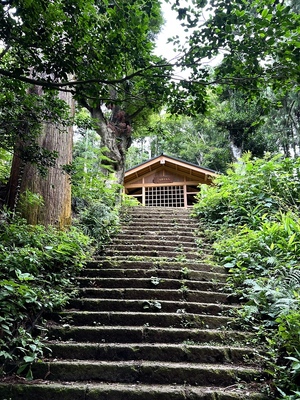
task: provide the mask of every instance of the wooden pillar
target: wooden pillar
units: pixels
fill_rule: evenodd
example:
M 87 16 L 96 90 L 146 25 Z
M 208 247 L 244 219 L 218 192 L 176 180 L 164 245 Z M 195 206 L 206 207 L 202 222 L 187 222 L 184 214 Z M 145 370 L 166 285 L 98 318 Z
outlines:
M 183 185 L 184 191 L 184 208 L 187 208 L 188 207 L 187 200 L 187 185 L 185 184 Z

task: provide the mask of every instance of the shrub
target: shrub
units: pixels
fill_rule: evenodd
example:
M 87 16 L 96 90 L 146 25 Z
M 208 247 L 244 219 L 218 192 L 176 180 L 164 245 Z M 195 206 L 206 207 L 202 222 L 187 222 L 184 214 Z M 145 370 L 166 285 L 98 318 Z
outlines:
M 43 355 L 43 346 L 41 342 L 41 338 L 37 333 L 37 328 L 43 331 L 43 327 L 39 326 L 43 312 L 60 308 L 65 305 L 72 293 L 76 288 L 74 278 L 79 272 L 86 260 L 89 246 L 89 238 L 74 228 L 67 232 L 61 232 L 49 227 L 27 225 L 24 220 L 15 218 L 13 222 L 0 224 L 0 300 L 1 306 L 0 329 L 0 342 L 1 346 L 0 357 L 3 372 L 7 364 L 11 363 L 19 365 L 18 373 L 23 372 L 27 366 L 27 378 L 31 377 L 30 364 Z
M 109 241 L 114 234 L 118 231 L 119 227 L 119 214 L 117 208 L 113 208 L 99 201 L 92 204 L 90 204 L 80 212 L 77 223 L 85 234 L 92 238 L 95 245 L 98 251 L 102 249 L 103 245 Z
M 266 344 L 266 366 L 274 381 L 273 392 L 277 394 L 277 399 L 295 400 L 299 398 L 300 388 L 299 382 L 300 372 L 300 257 L 300 218 L 298 209 L 300 198 L 300 184 L 299 173 L 300 159 L 292 160 L 279 156 L 253 160 L 247 154 L 229 170 L 228 174 L 217 178 L 214 186 L 203 188 L 198 197 L 198 202 L 194 207 L 194 215 L 210 228 L 214 227 L 216 240 L 214 247 L 214 256 L 218 263 L 223 264 L 228 270 L 227 286 L 230 291 L 238 294 L 243 301 L 243 307 L 238 310 L 237 319 L 242 327 L 256 332 L 256 340 L 261 339 L 261 344 Z
M 246 224 L 254 228 L 258 226 L 262 217 L 266 216 L 270 218 L 280 210 L 285 211 L 299 206 L 300 198 L 300 158 L 295 160 L 287 159 L 279 155 L 274 157 L 267 156 L 263 159 L 259 159 L 251 160 L 249 152 L 237 163 L 233 164 L 231 168 L 227 171 L 227 175 L 222 175 L 216 178 L 213 186 L 208 186 L 202 185 L 201 190 L 198 195 L 198 202 L 194 208 L 194 215 L 203 218 L 209 223 L 213 225 L 219 225 L 226 224 L 227 227 Z

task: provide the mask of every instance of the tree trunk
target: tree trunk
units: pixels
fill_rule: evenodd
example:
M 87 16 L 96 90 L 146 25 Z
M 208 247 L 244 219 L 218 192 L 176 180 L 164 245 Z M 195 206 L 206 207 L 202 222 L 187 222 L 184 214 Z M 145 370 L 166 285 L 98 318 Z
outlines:
M 52 124 L 44 124 L 42 133 L 37 140 L 38 145 L 50 151 L 58 151 L 58 157 L 54 166 L 49 168 L 46 177 L 42 177 L 35 165 L 28 163 L 24 164 L 16 151 L 14 155 L 9 186 L 9 194 L 8 203 L 11 209 L 14 209 L 20 205 L 19 197 L 27 191 L 40 196 L 43 200 L 43 204 L 34 201 L 21 204 L 20 211 L 22 216 L 26 218 L 29 224 L 53 225 L 61 229 L 71 224 L 71 185 L 69 176 L 63 170 L 63 166 L 71 163 L 72 159 L 73 127 L 65 127 Z M 65 101 L 70 107 L 70 113 L 74 115 L 74 102 L 71 93 L 59 92 L 59 98 Z
M 126 114 L 116 106 L 114 106 L 112 112 L 112 116 L 109 123 L 106 122 L 101 108 L 90 108 L 91 115 L 97 122 L 98 126 L 96 130 L 101 138 L 101 145 L 108 148 L 108 152 L 106 154 L 112 161 L 111 166 L 113 167 L 116 179 L 116 182 L 122 185 L 124 180 L 126 153 L 131 144 L 131 127 L 129 123 L 126 119 Z
M 229 146 L 230 144 L 231 155 L 233 162 L 237 162 L 241 157 L 243 152 L 241 147 L 238 147 L 235 143 L 233 139 L 230 139 Z

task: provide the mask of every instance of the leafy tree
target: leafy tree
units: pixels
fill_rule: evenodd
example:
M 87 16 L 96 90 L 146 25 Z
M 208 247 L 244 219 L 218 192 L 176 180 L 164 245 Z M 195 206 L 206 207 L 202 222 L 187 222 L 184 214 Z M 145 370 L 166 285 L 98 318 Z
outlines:
M 36 204 L 30 204 L 25 208 L 19 209 L 30 224 L 55 225 L 62 228 L 71 224 L 71 190 L 69 178 L 63 171 L 63 166 L 71 162 L 72 152 L 73 130 L 72 126 L 66 123 L 66 113 L 71 112 L 73 100 L 70 93 L 60 92 L 58 98 L 54 96 L 57 102 L 57 116 L 65 110 L 61 118 L 54 121 L 53 116 L 49 119 L 43 119 L 37 115 L 30 115 L 30 119 L 26 120 L 26 113 L 17 117 L 17 121 L 22 127 L 18 132 L 18 137 L 14 147 L 14 154 L 9 182 L 8 203 L 11 209 L 16 210 L 20 195 L 28 190 L 41 196 L 43 202 Z M 43 104 L 42 113 L 53 113 L 53 108 L 46 109 L 43 99 L 48 96 L 42 93 L 41 88 L 35 87 L 25 95 L 32 102 L 30 92 L 33 91 L 33 99 L 40 107 L 39 103 Z M 33 112 L 29 108 L 28 113 Z M 31 126 L 28 124 L 32 121 Z
M 161 68 L 162 60 L 153 57 L 153 35 L 158 31 L 161 20 L 159 1 L 139 1 L 123 2 L 113 5 L 108 1 L 93 1 L 45 2 L 41 0 L 34 3 L 19 1 L 1 3 L 0 16 L 3 28 L 0 33 L 4 47 L 0 59 L 0 75 L 10 80 L 12 86 L 18 87 L 23 82 L 39 87 L 56 89 L 63 93 L 68 93 L 81 104 L 85 105 L 97 121 L 96 129 L 102 138 L 102 145 L 107 147 L 119 180 L 122 181 L 125 149 L 130 145 L 131 119 L 143 112 L 146 117 L 146 107 L 158 107 L 157 94 L 160 89 L 160 97 L 164 97 L 164 88 L 159 89 L 161 80 L 156 68 Z M 35 140 L 33 147 L 37 151 L 29 153 L 32 158 L 39 154 L 46 137 L 48 143 L 45 152 L 55 154 L 59 150 L 60 156 L 59 165 L 71 163 L 70 150 L 71 139 L 70 128 L 67 135 L 59 135 L 59 128 L 53 124 L 50 138 L 50 133 L 41 128 L 42 119 L 37 117 L 36 122 L 46 135 L 37 139 L 28 128 Z M 36 190 L 34 186 L 39 179 L 36 175 L 32 180 L 32 168 L 22 166 L 27 161 L 20 152 L 16 151 L 11 178 L 11 194 L 10 205 L 15 204 L 18 190 L 25 190 L 28 185 L 30 190 Z M 43 223 L 58 223 L 63 226 L 70 217 L 61 217 L 63 210 L 69 210 L 70 197 L 67 193 L 61 206 L 54 206 L 59 212 Z M 48 185 L 43 196 L 47 198 L 53 187 L 58 187 L 63 179 L 57 173 L 53 182 L 49 176 L 38 184 L 40 192 Z M 24 110 L 21 106 L 18 120 L 26 118 Z M 65 94 L 65 99 L 71 108 L 72 116 L 72 99 Z M 68 136 L 64 147 L 58 143 L 64 136 Z M 12 143 L 17 135 L 11 135 L 7 139 Z M 58 192 L 52 191 L 51 197 L 57 196 Z M 23 140 L 18 149 L 23 149 Z M 105 105 L 109 112 L 104 112 Z M 54 159 L 49 163 L 54 166 Z M 42 89 L 37 89 L 40 95 Z
M 300 133 L 300 104 L 299 93 L 296 91 L 291 91 L 285 94 L 278 92 L 275 96 L 275 94 L 270 95 L 272 96 L 274 105 L 270 107 L 269 114 L 265 120 L 264 124 L 259 129 L 266 135 L 271 138 L 275 146 L 284 153 L 286 157 L 299 157 Z
M 268 112 L 265 108 L 264 100 L 259 97 L 255 99 L 251 99 L 242 92 L 225 86 L 224 88 L 218 88 L 219 92 L 214 114 L 212 116 L 215 126 L 225 133 L 229 143 L 232 155 L 232 161 L 236 161 L 241 157 L 243 153 L 249 151 L 256 157 L 263 157 L 265 152 L 276 152 L 280 149 L 278 143 L 274 142 L 263 128 L 259 129 L 268 119 Z
M 228 142 L 225 135 L 214 125 L 211 113 L 205 116 L 191 117 L 178 117 L 176 118 L 168 116 L 157 122 L 152 128 L 153 134 L 151 148 L 152 156 L 156 156 L 162 153 L 165 153 L 171 156 L 180 158 L 192 163 L 220 171 L 225 171 L 229 162 L 231 161 L 230 156 Z
M 123 180 L 126 150 L 131 145 L 131 133 L 137 120 L 142 124 L 146 123 L 150 110 L 157 110 L 168 101 L 173 112 L 192 112 L 192 104 L 189 90 L 193 96 L 203 94 L 193 102 L 198 104 L 198 109 L 203 109 L 204 100 L 203 89 L 195 88 L 183 82 L 176 83 L 171 81 L 173 66 L 168 64 L 165 59 L 153 55 L 155 34 L 159 31 L 162 21 L 159 0 L 145 0 L 120 1 L 114 4 L 107 0 L 101 2 L 97 0 L 80 1 L 76 0 L 47 2 L 40 0 L 33 3 L 19 0 L 0 3 L 0 18 L 1 24 L 0 37 L 3 44 L 3 49 L 0 55 L 0 75 L 11 80 L 11 84 L 16 86 L 21 82 L 45 89 L 49 88 L 71 94 L 78 104 L 88 109 L 95 122 L 94 128 L 101 137 L 101 145 L 107 148 L 112 167 L 119 183 Z M 24 190 L 31 179 L 29 172 L 21 173 L 22 162 L 13 164 L 11 184 L 14 187 L 10 204 L 16 204 L 18 187 Z M 57 150 L 53 144 L 58 134 L 53 126 L 51 135 L 53 139 L 48 141 L 47 154 Z M 71 163 L 70 150 L 63 154 L 61 146 L 59 165 Z M 61 217 L 59 210 L 47 223 L 55 221 L 63 226 L 69 218 Z M 51 180 L 47 188 L 60 186 Z M 69 206 L 66 204 L 55 208 L 69 210 Z M 70 149 L 70 134 L 65 149 Z M 47 198 L 50 190 L 46 189 L 44 194 Z M 69 202 L 69 195 L 61 201 Z M 40 186 L 47 185 L 45 179 Z M 42 148 L 37 142 L 36 148 Z M 31 191 L 36 189 L 29 185 Z M 70 97 L 67 104 L 71 105 Z M 58 196 L 53 191 L 52 196 Z
M 172 8 L 177 9 L 179 17 L 186 28 L 191 30 L 188 40 L 189 46 L 181 47 L 183 54 L 182 63 L 191 69 L 190 78 L 201 83 L 207 83 L 212 80 L 240 87 L 255 94 L 258 89 L 268 87 L 277 88 L 288 90 L 299 86 L 299 28 L 300 15 L 297 11 L 296 1 L 293 9 L 289 1 L 263 0 L 244 1 L 238 0 L 231 1 L 227 0 L 193 0 L 191 5 L 187 5 L 187 1 L 176 1 Z M 209 79 L 209 71 L 206 66 L 205 59 L 212 59 L 221 54 L 223 58 L 216 75 Z M 203 11 L 207 17 L 203 20 Z

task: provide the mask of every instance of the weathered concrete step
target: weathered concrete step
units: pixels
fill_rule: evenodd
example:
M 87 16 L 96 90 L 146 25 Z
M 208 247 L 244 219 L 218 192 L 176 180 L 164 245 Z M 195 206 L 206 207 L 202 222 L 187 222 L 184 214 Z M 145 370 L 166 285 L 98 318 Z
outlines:
M 178 289 L 138 289 L 116 288 L 115 289 L 109 288 L 92 288 L 84 287 L 80 289 L 81 293 L 86 297 L 107 299 L 138 300 L 142 299 L 159 300 L 187 301 L 196 302 L 207 302 L 214 299 L 216 303 L 230 304 L 237 303 L 237 299 L 224 292 L 218 292 L 215 290 L 219 288 L 218 284 L 213 284 L 209 282 L 201 282 L 201 291 L 197 290 L 191 290 L 185 291 Z M 86 278 L 82 283 L 86 285 L 94 283 L 90 279 Z M 212 293 L 207 294 L 207 291 L 212 291 Z
M 152 216 L 156 216 L 160 214 L 165 215 L 186 215 L 190 216 L 192 210 L 190 209 L 175 207 L 159 207 L 147 206 L 145 207 L 132 207 L 128 208 L 127 213 L 127 215 L 133 216 L 138 215 L 145 215 L 150 217 Z
M 176 345 L 162 344 L 143 344 L 135 343 L 131 344 L 81 343 L 72 343 L 63 342 L 59 343 L 53 343 L 47 344 L 48 349 L 50 350 L 46 357 L 58 359 L 96 360 L 118 361 L 131 360 L 139 360 L 172 362 L 213 363 L 225 364 L 230 363 L 244 363 L 245 356 L 247 359 L 247 366 L 251 361 L 256 362 L 258 358 L 253 352 L 253 349 L 249 348 L 236 347 L 214 346 L 185 345 L 181 344 Z
M 131 226 L 138 227 L 142 225 L 167 227 L 174 228 L 174 227 L 191 228 L 195 229 L 199 228 L 199 224 L 198 224 L 197 220 L 190 218 L 182 217 L 184 218 L 178 217 L 174 217 L 167 216 L 160 218 L 155 217 L 151 218 L 145 218 L 143 217 L 139 218 L 136 216 L 131 216 L 128 221 L 121 222 L 121 226 L 125 228 Z
M 188 242 L 195 243 L 196 238 L 194 234 L 186 235 L 188 234 L 182 235 L 181 236 L 180 232 L 176 232 L 176 234 L 172 233 L 168 234 L 165 231 L 163 234 L 158 236 L 156 234 L 152 239 L 152 240 L 156 240 L 158 241 L 163 240 L 175 242 L 179 243 L 183 243 Z M 126 233 L 119 232 L 117 236 L 115 237 L 113 241 L 115 242 L 122 241 L 142 241 L 140 242 L 146 241 L 150 238 L 149 237 L 142 233 L 138 235 L 134 235 Z M 207 243 L 205 236 L 201 237 L 197 236 L 197 238 L 202 240 Z
M 167 328 L 171 327 L 186 328 L 197 328 L 216 329 L 227 326 L 229 322 L 234 322 L 228 317 L 213 315 L 202 315 L 190 313 L 169 313 L 165 312 L 159 313 L 152 310 L 147 313 L 145 312 L 116 312 L 118 311 L 111 312 L 86 310 L 82 311 L 73 310 L 69 312 L 65 311 L 59 314 L 59 315 L 63 320 L 68 321 L 75 326 L 106 326 L 110 325 L 123 326 L 140 326 L 163 327 Z M 69 326 L 66 323 L 64 327 Z
M 87 263 L 87 268 L 83 270 L 84 274 L 89 269 L 112 268 L 124 268 L 134 269 L 136 268 L 140 270 L 143 269 L 154 269 L 152 268 L 166 270 L 170 269 L 175 270 L 183 270 L 187 274 L 189 270 L 195 270 L 226 274 L 225 268 L 221 266 L 215 266 L 207 263 L 196 261 L 189 261 L 179 262 L 161 259 L 157 259 L 154 264 L 153 259 L 149 260 L 145 258 L 142 260 L 128 260 L 122 257 L 113 259 L 109 258 L 103 257 L 98 256 L 98 258 L 94 260 Z
M 196 244 L 190 244 L 192 245 L 186 244 L 184 245 L 180 244 L 176 245 L 176 243 L 167 243 L 163 240 L 156 243 L 153 241 L 149 241 L 146 243 L 141 244 L 131 243 L 114 243 L 106 246 L 103 253 L 106 254 L 113 252 L 123 253 L 129 251 L 137 252 L 145 251 L 170 252 L 174 253 L 175 256 L 179 254 L 185 255 L 187 253 L 196 252 L 211 252 L 210 246 L 198 248 Z
M 155 258 L 162 257 L 170 258 L 176 260 L 184 259 L 191 260 L 196 260 L 200 258 L 199 252 L 194 252 L 188 251 L 190 252 L 181 253 L 173 251 L 167 251 L 158 249 L 148 250 L 138 250 L 140 249 L 132 250 L 122 250 L 121 252 L 116 250 L 109 250 L 109 249 L 104 252 L 105 256 L 111 257 L 115 257 L 122 253 L 122 257 L 151 257 Z M 205 253 L 209 253 L 208 249 L 200 250 Z
M 241 342 L 246 346 L 248 341 L 253 336 L 245 332 L 230 330 L 208 329 L 169 328 L 163 327 L 133 326 L 76 326 L 50 326 L 48 336 L 49 340 L 55 340 L 59 339 L 63 341 L 69 341 L 99 343 L 135 343 L 139 342 L 144 343 L 175 343 L 192 342 L 196 344 L 210 343 L 235 344 Z
M 127 225 L 122 225 L 121 231 L 124 233 L 131 232 L 133 236 L 137 235 L 142 231 L 147 231 L 156 234 L 156 236 L 163 236 L 164 232 L 173 233 L 175 237 L 175 235 L 179 233 L 181 236 L 185 232 L 190 234 L 190 235 L 194 233 L 197 228 L 197 225 L 188 223 L 172 224 L 168 222 L 156 221 L 139 221 L 135 223 L 131 223 Z
M 154 311 L 159 312 L 161 311 L 165 313 L 184 313 L 182 312 L 197 314 L 209 314 L 213 316 L 220 315 L 222 312 L 231 310 L 235 306 L 214 303 L 210 303 L 208 298 L 205 303 L 180 301 L 159 300 L 159 307 L 151 307 L 151 300 L 147 299 L 148 298 L 137 300 L 112 299 L 90 298 L 71 299 L 67 308 L 90 311 L 114 311 L 135 312 L 148 311 L 152 312 Z M 211 300 L 215 297 L 212 295 L 210 299 Z
M 207 387 L 200 387 L 185 385 L 145 385 L 137 383 L 135 384 L 121 384 L 117 383 L 111 384 L 104 383 L 86 382 L 72 383 L 72 385 L 68 382 L 48 382 L 27 385 L 21 384 L 0 384 L 0 393 L 2 399 L 25 400 L 93 400 L 178 400 L 245 400 L 268 400 L 263 394 L 251 391 L 246 387 L 240 390 L 238 385 L 229 388 Z
M 164 250 L 162 249 L 169 250 L 181 252 L 188 251 L 196 251 L 200 248 L 206 248 L 206 247 L 210 248 L 210 246 L 199 247 L 194 241 L 181 243 L 176 240 L 156 239 L 139 239 L 125 240 L 127 241 L 115 239 L 113 243 L 109 244 L 104 248 L 108 249 L 113 248 L 120 250 L 130 248 L 134 250 L 137 248 L 142 249 L 150 249 L 154 248 Z
M 170 225 L 179 224 L 188 224 L 198 226 L 197 222 L 194 218 L 193 220 L 189 215 L 183 215 L 185 214 L 173 216 L 172 215 L 162 214 L 155 215 L 155 216 L 147 214 L 132 214 L 129 219 L 130 220 L 122 222 L 126 225 L 127 223 L 131 224 L 135 224 L 141 222 L 150 222 L 148 223 L 156 222 L 160 222 L 164 223 L 168 222 Z
M 93 381 L 104 382 L 135 383 L 137 382 L 151 384 L 181 384 L 183 383 L 202 386 L 215 385 L 220 387 L 228 386 L 234 384 L 239 380 L 249 382 L 260 375 L 260 370 L 249 367 L 236 366 L 217 364 L 180 363 L 141 361 L 129 361 L 115 362 L 83 360 L 77 361 L 67 360 L 65 361 L 55 361 L 44 363 L 33 364 L 32 368 L 32 372 L 37 379 L 43 379 L 46 375 L 48 380 L 81 381 L 91 380 Z
M 83 272 L 84 276 L 82 278 L 94 277 L 103 278 L 140 278 L 149 279 L 158 278 L 159 280 L 164 279 L 194 280 L 203 280 L 203 278 L 207 278 L 207 272 L 191 270 L 185 269 L 187 270 L 158 269 L 153 267 L 150 269 L 145 269 L 113 268 L 85 269 Z
M 126 213 L 126 210 L 129 214 L 134 213 L 144 213 L 148 214 L 150 211 L 151 215 L 153 215 L 157 213 L 180 214 L 182 213 L 186 214 L 190 214 L 191 210 L 186 208 L 178 207 L 170 207 L 150 206 L 145 206 L 139 205 L 137 206 L 128 207 L 125 211 Z
M 132 230 L 130 226 L 127 227 L 123 226 L 120 232 L 120 236 L 126 235 L 130 235 L 131 237 L 138 238 L 149 237 L 149 235 L 159 238 L 165 238 L 169 237 L 173 238 L 177 236 L 182 237 L 186 237 L 190 239 L 195 239 L 195 230 L 190 228 L 184 228 L 186 229 L 181 228 L 180 230 L 176 229 L 170 229 L 170 227 L 165 227 L 161 229 L 157 227 L 155 228 L 151 228 L 145 229 L 145 227 L 135 227 Z
M 195 221 L 195 218 L 191 217 L 191 210 L 184 211 L 186 210 L 182 209 L 182 211 L 170 210 L 162 210 L 147 209 L 143 210 L 130 210 L 130 212 L 125 216 L 128 218 L 121 218 L 121 219 L 126 221 L 131 219 L 134 218 L 142 218 L 155 219 L 159 218 L 163 219 L 170 218 L 168 219 L 177 218 L 187 218 L 192 220 Z
M 187 222 L 171 223 L 167 221 L 163 222 L 154 220 L 155 221 L 141 221 L 143 220 L 137 221 L 137 220 L 123 226 L 122 224 L 121 228 L 120 233 L 129 233 L 130 230 L 134 236 L 143 229 L 144 230 L 155 232 L 157 236 L 163 236 L 164 232 L 174 233 L 174 236 L 183 234 L 183 232 L 187 232 L 191 235 L 195 235 L 195 233 L 198 228 L 197 224 L 190 223 L 188 220 Z
M 116 278 L 90 278 L 90 285 L 95 287 L 102 288 L 126 288 L 165 289 L 175 289 L 184 291 L 191 290 L 202 290 L 202 286 L 203 282 L 196 280 L 187 280 L 181 281 L 177 279 L 162 279 L 158 284 L 154 284 L 152 279 L 146 278 L 124 278 L 120 279 Z M 212 279 L 216 281 L 218 280 L 224 282 L 225 278 L 217 274 L 205 273 L 202 279 L 210 282 L 209 275 L 210 274 Z

